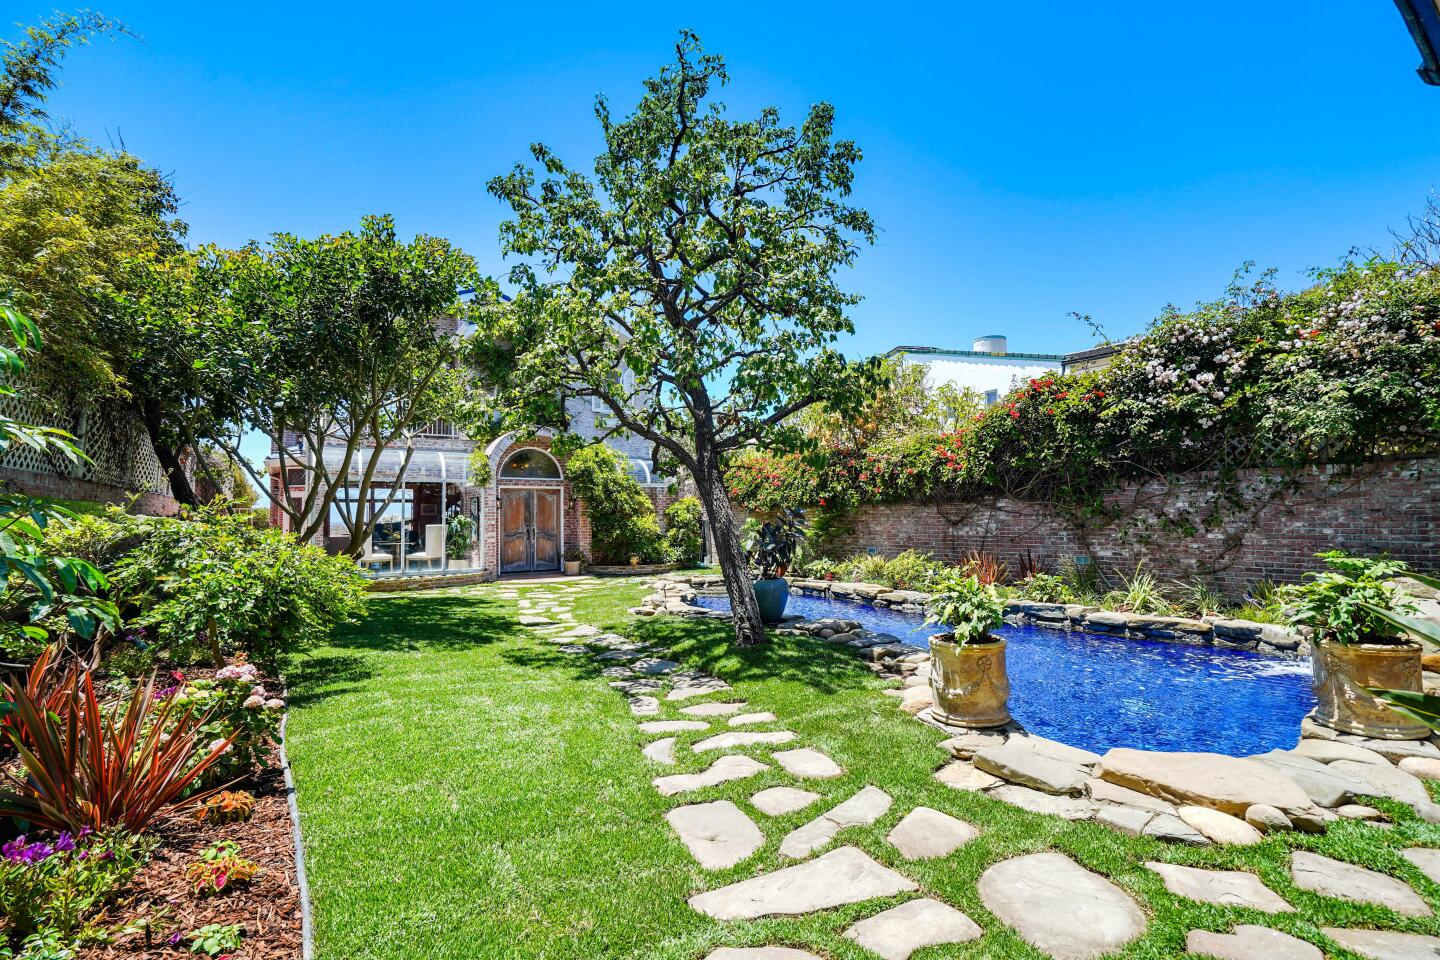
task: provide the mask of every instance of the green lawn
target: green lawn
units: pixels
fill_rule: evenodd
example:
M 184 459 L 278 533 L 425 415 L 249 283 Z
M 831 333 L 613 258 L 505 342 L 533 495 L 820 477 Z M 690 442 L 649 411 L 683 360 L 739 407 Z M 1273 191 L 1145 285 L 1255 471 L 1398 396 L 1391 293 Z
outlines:
M 704 769 L 716 755 L 680 751 L 680 767 L 661 769 L 644 760 L 635 719 L 587 658 L 567 656 L 517 625 L 515 601 L 500 600 L 493 584 L 450 593 L 375 598 L 370 619 L 290 664 L 289 750 L 297 781 L 321 958 L 644 958 L 697 960 L 715 946 L 779 944 L 806 947 L 822 957 L 874 958 L 838 935 L 851 923 L 904 899 L 866 903 L 801 918 L 721 923 L 694 912 L 684 902 L 689 895 L 783 866 L 775 852 L 783 835 L 866 784 L 876 784 L 895 798 L 890 812 L 872 827 L 847 830 L 839 837 L 918 881 L 927 893 L 960 908 L 986 930 L 981 941 L 919 952 L 914 959 L 1041 957 L 982 908 L 975 883 L 986 866 L 1018 854 L 1056 848 L 1125 887 L 1151 915 L 1148 933 L 1119 957 L 1179 957 L 1188 929 L 1264 923 L 1328 947 L 1319 926 L 1374 926 L 1440 935 L 1440 924 L 1301 892 L 1288 881 L 1288 850 L 1299 846 L 1399 875 L 1436 906 L 1440 890 L 1394 851 L 1412 845 L 1440 846 L 1440 828 L 1421 823 L 1393 804 L 1399 822 L 1390 832 L 1345 821 L 1324 836 L 1280 835 L 1250 849 L 1193 849 L 1125 837 L 1103 827 L 1036 815 L 934 781 L 943 735 L 900 713 L 879 682 L 854 656 L 816 642 L 786 638 L 759 651 L 733 652 L 724 625 L 627 616 L 642 587 L 623 581 L 578 598 L 575 617 L 671 648 L 673 658 L 724 678 L 757 710 L 773 710 L 804 744 L 822 749 L 847 769 L 843 779 L 802 784 L 826 796 L 807 810 L 771 820 L 747 807 L 746 798 L 763 787 L 796 783 L 780 769 L 694 794 L 663 799 L 649 783 L 657 774 Z M 737 868 L 709 875 L 698 868 L 662 818 L 673 805 L 725 798 L 745 807 L 768 836 L 764 850 Z M 1171 896 L 1143 863 L 1150 859 L 1253 870 L 1298 909 L 1279 916 L 1197 904 Z M 947 811 L 980 827 L 981 837 L 942 860 L 908 864 L 883 840 L 890 827 L 919 803 Z M 1331 947 L 1332 958 L 1358 959 Z M 667 703 L 661 717 L 681 716 Z

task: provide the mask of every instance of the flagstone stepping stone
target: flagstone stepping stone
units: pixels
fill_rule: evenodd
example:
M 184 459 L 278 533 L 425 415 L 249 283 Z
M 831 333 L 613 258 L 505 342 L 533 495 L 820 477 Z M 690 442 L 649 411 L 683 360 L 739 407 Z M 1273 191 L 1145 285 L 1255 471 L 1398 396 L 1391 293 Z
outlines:
M 906 860 L 932 859 L 946 856 L 980 834 L 974 826 L 930 807 L 918 806 L 905 816 L 889 833 L 886 839 Z
M 663 675 L 671 672 L 678 668 L 679 664 L 674 661 L 662 659 L 647 658 L 636 661 L 631 668 L 640 673 L 648 675 Z
M 1302 889 L 1328 896 L 1355 902 L 1376 904 L 1393 910 L 1405 916 L 1432 916 L 1432 911 L 1422 898 L 1400 880 L 1372 870 L 1306 851 L 1295 851 L 1292 855 L 1291 872 L 1295 884 Z
M 1211 753 L 1187 753 L 1113 748 L 1105 754 L 1097 770 L 1100 779 L 1178 804 L 1190 804 L 1209 807 L 1241 817 L 1252 804 L 1264 803 L 1286 812 L 1311 807 L 1310 798 L 1299 785 L 1279 771 L 1256 761 Z
M 782 841 L 779 850 L 781 856 L 799 860 L 832 841 L 841 830 L 849 827 L 870 825 L 886 813 L 892 804 L 892 798 L 883 791 L 869 784 L 848 799 L 788 834 Z
M 800 810 L 820 799 L 821 794 L 790 787 L 778 786 L 759 791 L 751 797 L 751 803 L 761 812 L 770 816 L 779 816 Z
M 1166 801 L 1092 777 L 1086 784 L 1087 792 L 1091 799 L 1100 803 L 1115 804 L 1148 810 L 1154 813 L 1167 813 L 1173 815 L 1177 814 L 1176 806 Z
M 752 919 L 777 915 L 798 915 L 916 890 L 918 886 L 914 881 L 878 863 L 857 848 L 847 846 L 836 849 L 814 859 L 691 897 L 688 902 L 694 910 L 718 920 Z
M 1141 835 L 1170 842 L 1184 843 L 1196 846 L 1209 846 L 1210 839 L 1174 814 L 1156 814 L 1146 825 Z
M 778 722 L 778 717 L 772 712 L 767 711 L 753 713 L 741 714 L 731 717 L 728 721 L 729 726 L 734 727 L 773 722 Z
M 1413 864 L 1430 879 L 1436 883 L 1440 883 L 1440 849 L 1422 848 L 1410 848 L 1400 851 L 1401 855 Z
M 727 869 L 741 862 L 756 852 L 765 842 L 764 835 L 749 817 L 731 801 L 721 801 L 684 806 L 673 809 L 666 814 L 666 819 L 701 867 L 708 870 Z
M 517 621 L 523 626 L 538 626 L 553 625 L 554 621 L 550 618 L 534 614 L 520 614 Z
M 667 765 L 675 765 L 675 752 L 677 737 L 668 737 L 656 740 L 646 745 L 643 749 L 644 756 L 655 762 Z
M 718 749 L 727 749 L 765 744 L 777 744 L 790 742 L 797 736 L 793 731 L 783 730 L 781 731 L 749 731 L 721 733 L 695 743 L 692 749 L 697 753 Z
M 744 755 L 727 755 L 719 757 L 707 770 L 699 773 L 669 775 L 654 779 L 652 783 L 662 795 L 669 796 L 752 776 L 768 769 L 767 765 Z
M 1000 779 L 978 769 L 969 761 L 957 760 L 940 769 L 935 775 L 936 779 L 955 789 L 979 791 L 998 786 L 1002 783 Z
M 1434 960 L 1440 956 L 1440 937 L 1387 931 L 1333 928 L 1322 928 L 1322 933 L 1346 949 L 1374 960 Z
M 786 947 L 769 947 L 735 948 L 726 947 L 717 949 L 706 956 L 705 960 L 821 960 L 816 955 L 802 950 Z
M 598 635 L 602 632 L 597 627 L 587 624 L 580 624 L 569 628 L 562 635 L 572 637 L 593 637 Z
M 843 769 L 825 754 L 812 748 L 798 748 L 776 752 L 771 755 L 792 776 L 809 779 L 833 779 L 843 775 Z
M 1033 946 L 1059 960 L 1083 960 L 1113 951 L 1144 934 L 1146 918 L 1131 898 L 1112 882 L 1079 866 L 1066 856 L 1056 852 L 1044 852 L 1014 858 L 989 867 L 982 875 L 977 886 L 984 906 Z
M 589 648 L 582 645 L 572 644 L 566 644 L 558 647 L 559 652 L 575 655 L 582 655 L 590 653 Z
M 1013 729 L 1009 727 L 990 730 L 974 730 L 965 732 L 941 742 L 939 746 L 958 759 L 970 759 L 979 751 L 990 747 L 1004 745 Z
M 855 924 L 844 931 L 842 935 L 877 954 L 885 960 L 907 960 L 914 951 L 923 947 L 966 942 L 979 938 L 984 932 L 969 917 L 950 906 L 934 899 L 924 898 L 912 900 Z
M 744 702 L 709 702 L 680 708 L 680 712 L 691 716 L 722 716 L 732 714 L 744 709 L 748 704 Z
M 1246 872 L 1211 870 L 1157 862 L 1147 862 L 1145 866 L 1161 876 L 1168 892 L 1192 900 L 1224 906 L 1244 907 L 1270 913 L 1288 912 L 1294 909 L 1288 902 L 1263 884 L 1257 876 Z
M 1260 831 L 1243 820 L 1210 808 L 1187 805 L 1178 808 L 1178 815 L 1181 820 L 1216 844 L 1247 846 L 1262 842 L 1263 837 Z
M 627 662 L 638 658 L 641 654 L 638 652 L 616 651 L 608 651 L 594 655 L 594 659 L 603 662 Z
M 728 691 L 732 689 L 729 684 L 717 678 L 696 674 L 678 674 L 674 674 L 675 686 L 665 698 L 669 701 L 677 701 L 719 692 Z
M 602 634 L 588 641 L 590 645 L 608 649 L 628 651 L 641 651 L 650 649 L 644 645 L 615 634 Z
M 1224 960 L 1319 960 L 1324 960 L 1321 950 L 1312 944 L 1276 930 L 1256 925 L 1239 925 L 1229 934 L 1194 929 L 1187 934 L 1186 947 L 1189 954 Z
M 1341 759 L 1330 764 L 1327 769 L 1340 773 L 1348 774 L 1364 785 L 1363 793 L 1389 798 L 1416 808 L 1429 805 L 1431 801 L 1423 782 L 1410 774 L 1391 766 L 1382 766 Z
M 622 678 L 633 677 L 635 674 L 631 668 L 624 666 L 612 666 L 604 668 L 601 672 L 601 675 L 608 678 Z
M 1002 784 L 986 792 L 988 796 L 1032 812 L 1059 816 L 1069 820 L 1086 820 L 1096 813 L 1095 803 L 1082 798 L 1052 795 L 1021 786 L 1009 784 Z
M 1074 796 L 1083 793 L 1086 780 L 1089 779 L 1089 768 L 1058 760 L 1040 753 L 1012 739 L 1003 746 L 987 748 L 976 753 L 973 759 L 975 767 L 1008 782 L 1037 789 L 1045 793 Z
M 628 704 L 633 716 L 652 716 L 659 714 L 660 706 L 658 699 L 652 696 L 642 695 L 628 696 Z
M 663 685 L 658 681 L 651 679 L 633 679 L 609 682 L 609 686 L 624 693 L 630 694 L 655 692 L 661 689 Z
M 709 729 L 709 723 L 695 720 L 660 720 L 640 723 L 637 728 L 644 733 L 673 733 Z

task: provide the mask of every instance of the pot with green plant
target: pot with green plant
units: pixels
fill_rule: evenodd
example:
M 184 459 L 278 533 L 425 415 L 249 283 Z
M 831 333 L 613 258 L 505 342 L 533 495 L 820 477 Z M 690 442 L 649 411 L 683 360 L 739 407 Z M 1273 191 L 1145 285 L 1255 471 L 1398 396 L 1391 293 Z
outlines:
M 565 551 L 562 559 L 563 573 L 568 576 L 575 576 L 580 574 L 582 566 L 589 560 L 583 551 L 573 547 Z
M 978 577 L 951 573 L 934 584 L 927 606 L 927 624 L 938 623 L 949 630 L 929 637 L 931 656 L 931 686 L 934 703 L 932 715 L 942 723 L 969 728 L 999 727 L 1011 722 L 1008 707 L 1009 686 L 1006 659 L 1006 640 L 990 631 L 1002 623 L 1005 603 L 994 584 L 982 583 Z
M 768 625 L 781 622 L 788 601 L 789 585 L 785 577 L 807 533 L 804 515 L 801 510 L 783 509 L 752 528 L 747 539 L 746 548 L 749 562 L 756 570 L 753 586 L 762 620 Z
M 1422 688 L 1421 645 L 1413 639 L 1397 617 L 1413 609 L 1391 581 L 1409 571 L 1405 563 L 1387 558 L 1352 557 L 1339 550 L 1318 554 L 1328 569 L 1308 575 L 1308 582 L 1283 589 L 1291 606 L 1290 623 L 1312 630 L 1312 665 L 1317 706 L 1312 716 L 1317 723 L 1345 733 L 1390 740 L 1422 739 L 1430 734 L 1430 728 L 1394 710 L 1374 690 L 1421 692 Z

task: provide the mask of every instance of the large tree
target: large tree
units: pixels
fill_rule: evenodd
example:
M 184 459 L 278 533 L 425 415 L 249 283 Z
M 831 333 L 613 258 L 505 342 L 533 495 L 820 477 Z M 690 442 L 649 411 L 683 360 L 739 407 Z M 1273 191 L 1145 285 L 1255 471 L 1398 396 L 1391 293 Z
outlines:
M 543 144 L 531 149 L 545 176 L 523 166 L 491 181 L 489 190 L 511 206 L 515 218 L 501 227 L 505 252 L 527 259 L 510 273 L 519 291 L 513 301 L 486 311 L 473 356 L 498 386 L 495 396 L 475 405 L 485 422 L 563 424 L 565 396 L 595 397 L 609 410 L 616 428 L 644 438 L 693 477 L 709 518 L 734 615 L 737 644 L 754 645 L 766 638 L 721 473 L 726 458 L 746 445 L 783 443 L 798 438 L 793 416 L 820 401 L 841 412 L 861 400 L 875 364 L 848 362 L 832 345 L 853 327 L 845 312 L 860 298 L 839 288 L 835 276 L 875 234 L 869 214 L 847 202 L 860 152 L 854 143 L 833 137 L 834 110 L 828 103 L 814 105 L 799 128 L 782 125 L 777 108 L 765 108 L 753 120 L 729 121 L 722 105 L 706 98 L 728 79 L 722 59 L 704 53 L 695 35 L 683 33 L 672 63 L 645 84 L 645 93 L 629 118 L 616 120 L 603 96 L 594 108 L 607 144 L 590 177 L 570 168 Z
M 239 252 L 207 251 L 182 301 L 195 313 L 204 399 L 189 425 L 191 442 L 210 441 L 241 465 L 287 517 L 302 541 L 318 534 L 333 507 L 350 537 L 349 553 L 358 555 L 401 487 L 378 476 L 386 451 L 401 451 L 400 475 L 408 467 L 418 426 L 452 416 L 466 377 L 456 362 L 459 342 L 455 329 L 470 309 L 462 294 L 491 295 L 495 283 L 480 279 L 473 259 L 443 239 L 421 235 L 408 242 L 399 239 L 390 216 L 364 217 L 360 230 L 311 240 L 278 233 L 266 247 L 254 243 Z M 240 441 L 251 430 L 268 437 L 285 481 L 273 491 L 267 477 L 241 454 Z M 290 499 L 288 478 L 296 470 L 307 479 L 305 495 L 296 502 Z

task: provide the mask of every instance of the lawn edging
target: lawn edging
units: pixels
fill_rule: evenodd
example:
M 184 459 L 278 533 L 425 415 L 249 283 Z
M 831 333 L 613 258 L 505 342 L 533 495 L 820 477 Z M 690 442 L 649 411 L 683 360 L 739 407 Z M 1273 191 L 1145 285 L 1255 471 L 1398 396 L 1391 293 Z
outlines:
M 287 707 L 286 716 L 282 719 L 278 746 L 288 807 L 292 826 L 292 837 L 295 850 L 295 867 L 297 894 L 301 911 L 302 960 L 314 960 L 314 931 L 312 910 L 305 864 L 305 854 L 298 807 L 297 794 L 291 767 L 286 750 L 286 731 L 290 714 Z

